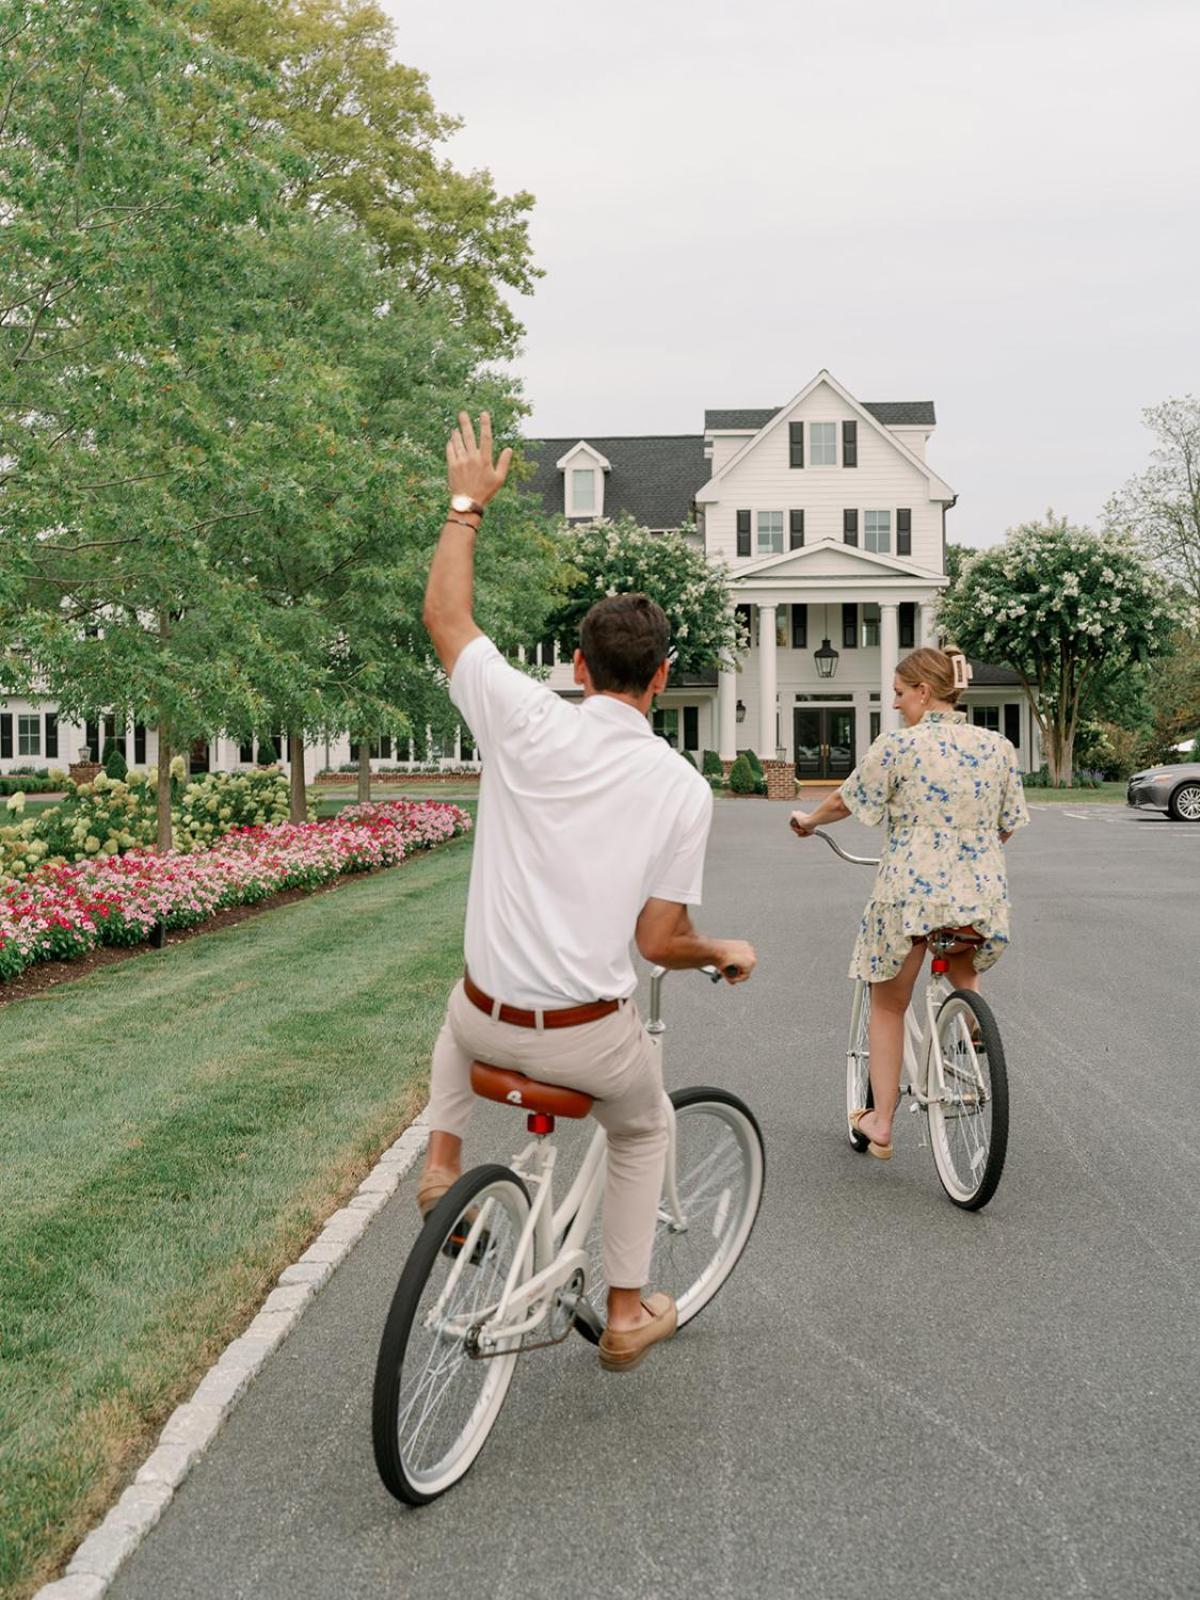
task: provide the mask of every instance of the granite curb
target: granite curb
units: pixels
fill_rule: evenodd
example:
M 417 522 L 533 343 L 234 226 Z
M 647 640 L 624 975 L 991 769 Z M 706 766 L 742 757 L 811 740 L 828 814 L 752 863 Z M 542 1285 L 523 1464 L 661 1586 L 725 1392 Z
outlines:
M 217 1433 L 259 1369 L 285 1339 L 322 1286 L 353 1249 L 375 1215 L 385 1206 L 429 1141 L 426 1114 L 423 1110 L 378 1160 L 349 1201 L 329 1218 L 318 1236 L 300 1258 L 285 1269 L 246 1331 L 227 1346 L 188 1400 L 176 1408 L 163 1427 L 156 1446 L 119 1499 L 77 1547 L 62 1577 L 39 1588 L 32 1600 L 100 1600 L 124 1564 L 163 1515 L 178 1488 Z

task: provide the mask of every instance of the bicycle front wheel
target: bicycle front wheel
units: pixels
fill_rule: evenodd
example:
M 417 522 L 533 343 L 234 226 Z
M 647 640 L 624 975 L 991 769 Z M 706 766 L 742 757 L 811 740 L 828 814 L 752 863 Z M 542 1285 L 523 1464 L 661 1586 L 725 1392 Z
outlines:
M 747 1244 L 760 1207 L 765 1178 L 765 1146 L 754 1113 L 736 1096 L 719 1088 L 695 1087 L 672 1092 L 669 1097 L 675 1110 L 675 1184 L 684 1225 L 676 1223 L 666 1191 L 660 1202 L 649 1280 L 651 1287 L 671 1294 L 676 1305 L 680 1329 L 711 1302 L 733 1272 Z M 585 1295 L 593 1316 L 576 1320 L 576 1328 L 590 1342 L 597 1342 L 605 1323 L 607 1288 L 603 1270 L 602 1225 L 598 1216 L 587 1241 L 590 1264 Z
M 375 1460 L 382 1482 L 395 1497 L 415 1506 L 431 1501 L 462 1478 L 482 1448 L 507 1395 L 518 1353 L 483 1356 L 473 1354 L 473 1334 L 492 1316 L 511 1273 L 531 1202 L 522 1180 L 502 1165 L 475 1168 L 459 1179 L 432 1211 L 405 1265 L 385 1325 L 375 1372 L 372 1425 Z M 515 1281 L 524 1281 L 531 1271 L 527 1248 Z M 468 1256 L 462 1253 L 464 1237 L 479 1219 Z
M 846 1097 L 847 1131 L 850 1144 L 857 1153 L 865 1153 L 869 1142 L 865 1135 L 858 1133 L 850 1122 L 850 1114 L 858 1109 L 874 1107 L 869 1074 L 870 1053 L 869 1032 L 871 1001 L 870 985 L 859 978 L 854 984 L 847 1052 Z
M 942 1065 L 942 1084 L 929 1084 L 932 1097 L 928 1110 L 932 1149 L 939 1177 L 948 1197 L 963 1209 L 978 1210 L 990 1200 L 1001 1178 L 1007 1150 L 1009 1111 L 1007 1072 L 998 1026 L 989 1005 L 976 993 L 957 989 L 943 1001 L 936 1018 L 936 1037 Z

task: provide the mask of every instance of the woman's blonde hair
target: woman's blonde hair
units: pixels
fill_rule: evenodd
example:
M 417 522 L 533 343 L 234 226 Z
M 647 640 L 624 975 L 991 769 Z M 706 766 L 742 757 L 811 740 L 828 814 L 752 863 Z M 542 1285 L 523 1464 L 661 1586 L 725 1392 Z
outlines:
M 934 700 L 955 705 L 968 680 L 967 661 L 962 651 L 952 648 L 945 651 L 931 647 L 924 647 L 913 651 L 901 660 L 896 669 L 896 675 L 906 686 L 915 687 L 925 683 Z

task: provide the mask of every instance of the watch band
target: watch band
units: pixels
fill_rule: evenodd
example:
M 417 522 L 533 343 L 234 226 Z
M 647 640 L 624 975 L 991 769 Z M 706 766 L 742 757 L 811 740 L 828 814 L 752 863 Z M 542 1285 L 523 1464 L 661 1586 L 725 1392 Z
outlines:
M 471 531 L 477 533 L 479 530 L 478 526 L 452 514 L 448 514 L 444 520 L 448 523 L 454 523 L 460 526 L 467 528 Z
M 451 495 L 451 509 L 464 514 L 473 514 L 483 517 L 485 509 L 483 505 L 467 496 L 460 494 Z M 462 501 L 462 504 L 456 504 L 457 501 Z

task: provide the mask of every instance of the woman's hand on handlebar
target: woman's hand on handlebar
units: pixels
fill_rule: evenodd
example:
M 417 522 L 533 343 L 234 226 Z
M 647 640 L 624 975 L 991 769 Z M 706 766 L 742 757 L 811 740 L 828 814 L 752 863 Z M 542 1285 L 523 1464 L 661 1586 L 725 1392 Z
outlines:
M 810 837 L 818 824 L 814 819 L 814 815 L 798 810 L 791 813 L 789 824 L 793 832 L 800 837 Z
M 713 953 L 712 964 L 718 967 L 723 977 L 732 985 L 748 980 L 757 963 L 756 951 L 750 943 L 741 940 L 713 941 Z

